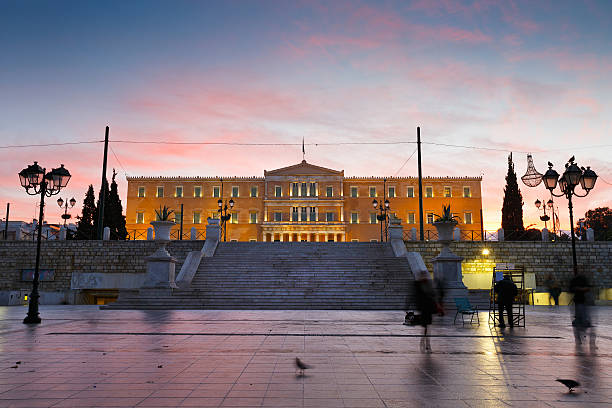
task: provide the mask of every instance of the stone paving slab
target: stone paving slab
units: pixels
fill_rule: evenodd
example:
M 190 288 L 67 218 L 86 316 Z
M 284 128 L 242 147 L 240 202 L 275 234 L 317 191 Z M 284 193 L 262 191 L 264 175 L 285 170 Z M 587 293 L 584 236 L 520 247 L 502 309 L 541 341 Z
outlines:
M 403 311 L 156 311 L 100 310 L 94 306 L 41 306 L 42 325 L 30 327 L 20 323 L 28 310 L 23 307 L 0 307 L 0 407 L 364 407 L 610 407 L 612 400 L 612 308 L 597 307 L 597 350 L 576 349 L 570 323 L 570 310 L 566 308 L 527 307 L 527 328 L 500 330 L 487 325 L 487 313 L 481 313 L 481 326 L 452 325 L 452 316 L 436 320 L 430 328 L 433 353 L 420 353 L 421 327 L 402 326 Z M 570 394 L 555 378 L 573 378 L 583 383 L 574 393 Z M 312 366 L 304 376 L 297 375 L 294 362 L 296 355 Z

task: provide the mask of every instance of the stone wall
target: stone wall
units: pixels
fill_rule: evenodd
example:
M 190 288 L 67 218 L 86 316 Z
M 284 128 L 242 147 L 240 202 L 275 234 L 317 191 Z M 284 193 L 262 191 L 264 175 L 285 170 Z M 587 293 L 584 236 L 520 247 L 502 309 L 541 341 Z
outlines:
M 70 290 L 72 273 L 145 273 L 145 257 L 153 253 L 159 244 L 153 241 L 48 241 L 42 243 L 41 262 L 41 269 L 54 269 L 54 280 L 41 282 L 41 291 L 58 292 Z M 490 274 L 495 263 L 513 263 L 517 265 L 524 265 L 527 273 L 534 274 L 537 286 L 543 289 L 543 283 L 549 273 L 553 273 L 564 286 L 572 277 L 571 242 L 463 242 L 451 243 L 451 250 L 463 258 L 463 274 Z M 31 282 L 21 280 L 21 269 L 33 269 L 35 265 L 36 243 L 25 241 L 0 241 L 0 291 L 9 291 L 30 290 Z M 577 242 L 577 253 L 579 268 L 590 276 L 595 285 L 601 288 L 612 288 L 612 242 Z M 406 244 L 408 251 L 415 251 L 421 254 L 429 270 L 433 270 L 431 260 L 439 253 L 441 245 L 436 242 L 416 242 L 408 241 Z M 172 241 L 168 246 L 169 252 L 178 259 L 177 274 L 188 252 L 200 250 L 204 241 Z M 486 247 L 490 254 L 486 256 L 481 253 Z
M 464 258 L 462 265 L 463 275 L 485 273 L 490 274 L 496 263 L 511 263 L 525 267 L 525 272 L 529 274 L 534 273 L 538 288 L 543 288 L 544 282 L 549 274 L 553 274 L 562 285 L 566 285 L 573 275 L 571 242 L 524 242 L 510 241 L 498 242 L 461 241 L 452 243 L 450 247 L 453 252 Z M 580 242 L 576 242 L 578 269 L 591 278 L 595 286 L 608 288 L 612 288 L 612 242 L 602 241 Z M 438 242 L 422 242 L 406 241 L 407 250 L 420 252 L 429 270 L 433 271 L 432 259 L 440 252 L 441 246 Z M 489 255 L 482 255 L 485 248 L 489 251 Z
M 72 273 L 145 273 L 146 269 L 145 257 L 155 252 L 159 244 L 154 241 L 47 241 L 42 243 L 40 268 L 54 270 L 54 279 L 50 281 L 41 281 L 40 291 L 64 291 L 70 288 Z M 27 241 L 0 241 L 0 291 L 25 289 L 29 291 L 31 287 L 31 281 L 22 281 L 21 273 L 22 269 L 35 269 L 36 243 Z M 171 241 L 167 247 L 170 253 L 178 259 L 177 270 L 179 270 L 188 252 L 202 249 L 204 241 Z

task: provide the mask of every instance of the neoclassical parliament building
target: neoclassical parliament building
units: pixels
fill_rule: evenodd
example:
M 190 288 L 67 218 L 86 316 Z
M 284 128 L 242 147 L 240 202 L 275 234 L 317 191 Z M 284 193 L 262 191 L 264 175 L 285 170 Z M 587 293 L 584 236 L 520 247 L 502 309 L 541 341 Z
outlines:
M 227 241 L 380 241 L 380 227 L 373 201 L 382 203 L 386 198 L 389 202 L 389 213 L 401 219 L 405 230 L 419 227 L 418 179 L 414 177 L 345 177 L 344 172 L 318 166 L 303 161 L 298 164 L 264 172 L 264 177 L 128 177 L 126 220 L 128 232 L 132 238 L 145 239 L 149 223 L 157 218 L 155 210 L 164 205 L 175 211 L 176 231 L 179 227 L 180 209 L 183 204 L 183 233 L 188 236 L 193 226 L 198 230 L 198 239 L 203 239 L 207 218 L 219 218 L 218 201 L 228 202 L 233 199 L 234 206 L 228 210 Z M 450 204 L 454 214 L 459 217 L 459 228 L 464 232 L 481 231 L 481 177 L 424 177 L 422 187 L 425 230 L 434 230 L 434 214 L 441 214 L 443 205 Z

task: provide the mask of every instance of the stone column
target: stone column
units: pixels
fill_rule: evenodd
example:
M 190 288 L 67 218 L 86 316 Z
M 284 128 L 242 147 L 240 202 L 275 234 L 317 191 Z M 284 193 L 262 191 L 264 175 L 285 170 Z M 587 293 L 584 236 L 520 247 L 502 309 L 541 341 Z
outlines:
M 61 226 L 59 232 L 59 240 L 66 240 L 66 237 L 67 233 L 66 228 L 63 227 L 65 226 Z
M 148 227 L 150 228 L 147 228 L 147 241 L 152 241 L 154 238 L 154 231 L 152 227 Z
M 190 231 L 190 240 L 197 240 L 197 229 L 194 227 L 192 227 Z
M 594 241 L 594 230 L 592 228 L 588 228 L 586 231 L 586 235 L 587 241 Z
M 443 223 L 434 223 L 434 226 L 437 228 L 439 237 L 444 237 L 447 239 L 438 239 L 442 244 L 442 249 L 439 255 L 433 258 L 434 279 L 442 284 L 445 291 L 445 307 L 452 309 L 454 308 L 454 298 L 466 298 L 468 295 L 467 287 L 463 284 L 462 277 L 462 262 L 463 258 L 453 253 L 449 246 L 451 242 L 451 232 L 456 227 Z M 448 230 L 445 233 L 444 229 Z
M 207 221 L 208 223 L 206 227 L 206 240 L 210 239 L 209 238 L 218 242 L 220 238 L 220 220 L 216 218 L 208 218 Z
M 416 227 L 412 227 L 411 230 L 411 239 L 412 241 L 416 241 L 417 239 L 417 231 Z
M 110 228 L 108 227 L 104 227 L 103 234 L 103 240 L 107 241 L 110 240 Z
M 541 232 L 541 237 L 543 242 L 548 242 L 549 240 L 549 232 L 545 227 Z
M 504 232 L 503 228 L 499 228 L 501 229 L 498 229 L 497 234 L 498 232 L 498 241 L 504 241 Z
M 455 227 L 453 231 L 453 240 L 456 241 L 460 241 L 461 239 L 461 232 L 459 228 L 457 227 Z

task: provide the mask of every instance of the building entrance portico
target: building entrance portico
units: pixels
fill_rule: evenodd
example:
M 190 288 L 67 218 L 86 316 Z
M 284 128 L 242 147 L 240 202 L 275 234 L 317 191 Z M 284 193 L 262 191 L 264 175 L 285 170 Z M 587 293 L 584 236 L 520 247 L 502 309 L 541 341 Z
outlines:
M 337 225 L 299 225 L 301 224 L 293 225 L 289 224 L 285 225 L 280 225 L 276 223 L 267 224 L 265 222 L 262 226 L 263 242 L 346 242 L 346 235 L 345 226 L 339 222 Z

